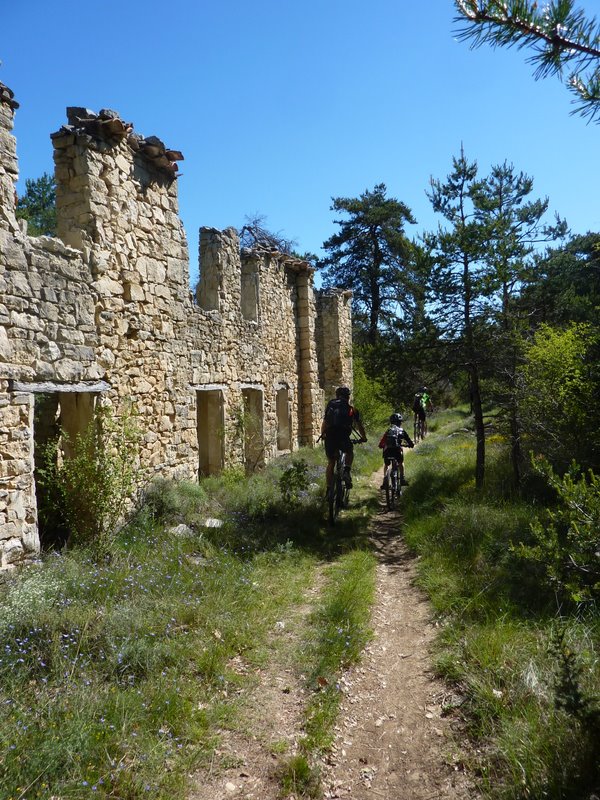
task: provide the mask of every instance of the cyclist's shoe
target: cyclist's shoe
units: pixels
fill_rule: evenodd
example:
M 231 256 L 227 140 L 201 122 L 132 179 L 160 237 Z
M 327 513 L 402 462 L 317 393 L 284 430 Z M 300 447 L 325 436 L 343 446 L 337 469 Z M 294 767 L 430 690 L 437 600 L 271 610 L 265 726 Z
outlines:
M 403 486 L 408 486 L 409 484 L 409 483 L 406 479 L 402 478 L 400 482 L 400 485 Z
M 352 488 L 352 480 L 350 470 L 350 468 L 345 466 L 343 474 L 343 479 L 345 483 L 347 488 Z
M 380 488 L 381 490 L 385 490 L 385 489 L 387 485 L 386 481 L 384 480 L 381 485 Z

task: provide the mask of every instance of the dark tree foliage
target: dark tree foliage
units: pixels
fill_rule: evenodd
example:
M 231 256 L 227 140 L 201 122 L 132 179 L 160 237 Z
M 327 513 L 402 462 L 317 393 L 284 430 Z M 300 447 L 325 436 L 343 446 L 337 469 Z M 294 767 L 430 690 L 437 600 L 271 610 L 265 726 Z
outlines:
M 590 233 L 575 236 L 563 247 L 550 249 L 543 255 L 536 258 L 535 271 L 523 289 L 519 302 L 531 325 L 537 326 L 542 323 L 563 326 L 571 322 L 588 322 L 597 326 L 600 316 L 600 233 Z
M 334 222 L 341 229 L 324 243 L 323 248 L 329 254 L 320 264 L 325 288 L 335 286 L 353 291 L 353 307 L 356 325 L 364 332 L 364 337 L 371 345 L 376 342 L 382 329 L 388 329 L 398 317 L 410 316 L 415 306 L 415 294 L 418 290 L 419 282 L 415 271 L 412 245 L 405 235 L 404 224 L 416 222 L 408 206 L 394 198 L 386 197 L 386 187 L 383 183 L 375 186 L 372 191 L 367 190 L 357 198 L 333 198 L 332 210 L 345 215 Z
M 531 275 L 536 247 L 564 236 L 567 231 L 567 224 L 557 216 L 553 225 L 543 223 L 549 204 L 548 198 L 530 200 L 534 180 L 522 172 L 517 173 L 512 164 L 505 162 L 494 166 L 486 177 L 472 186 L 471 195 L 477 221 L 481 224 L 485 245 L 483 257 L 490 295 L 494 301 L 494 318 L 497 323 L 492 330 L 494 343 L 492 400 L 501 409 L 501 422 L 508 427 L 511 445 L 511 456 L 515 485 L 520 486 L 523 466 L 519 412 L 516 388 L 516 375 L 521 356 L 521 343 L 524 323 L 515 304 L 515 296 Z
M 30 179 L 26 180 L 26 191 L 18 200 L 16 217 L 28 221 L 28 233 L 33 236 L 47 235 L 56 236 L 56 183 L 54 177 L 45 173 L 39 178 L 34 180 Z
M 567 83 L 576 103 L 575 111 L 592 120 L 600 121 L 600 26 L 594 17 L 587 17 L 583 11 L 575 7 L 573 0 L 554 0 L 548 3 L 535 0 L 455 0 L 459 39 L 471 41 L 473 48 L 486 43 L 493 45 L 533 49 L 533 55 L 527 60 L 535 66 L 535 79 L 556 75 Z

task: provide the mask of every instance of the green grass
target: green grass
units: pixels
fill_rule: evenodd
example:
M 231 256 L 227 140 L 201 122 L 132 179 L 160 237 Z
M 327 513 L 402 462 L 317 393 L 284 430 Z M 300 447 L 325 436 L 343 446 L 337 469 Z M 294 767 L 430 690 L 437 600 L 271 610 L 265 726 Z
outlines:
M 323 502 L 324 452 L 306 451 L 293 455 L 307 462 L 307 483 L 291 504 L 282 502 L 279 480 L 292 461 L 284 458 L 248 479 L 235 472 L 202 481 L 199 485 L 162 483 L 150 492 L 134 520 L 107 548 L 87 550 L 79 548 L 46 557 L 40 566 L 32 567 L 5 581 L 0 609 L 0 794 L 5 800 L 112 798 L 184 798 L 189 774 L 209 764 L 221 729 L 242 724 L 238 693 L 250 676 L 240 675 L 229 665 L 236 655 L 251 665 L 262 665 L 269 656 L 269 633 L 285 608 L 302 603 L 317 564 L 325 558 L 334 563 L 365 539 L 365 512 L 348 512 L 334 533 L 326 527 Z M 291 762 L 287 774 L 314 793 L 314 780 Z M 356 473 L 369 468 L 365 454 L 357 457 Z M 216 517 L 223 523 L 221 528 L 206 528 L 206 517 Z M 352 632 L 353 649 L 360 639 L 358 628 Z M 187 526 L 177 534 L 168 531 L 178 525 Z
M 370 612 L 375 592 L 375 556 L 370 552 L 355 550 L 341 557 L 330 569 L 328 580 L 319 605 L 313 615 L 308 639 L 304 644 L 302 662 L 308 674 L 308 682 L 313 694 L 306 711 L 305 736 L 301 746 L 304 752 L 311 754 L 325 750 L 331 744 L 333 727 L 337 717 L 341 694 L 337 679 L 341 670 L 358 661 L 364 647 L 370 639 Z
M 419 583 L 427 592 L 443 624 L 436 655 L 437 671 L 454 684 L 466 700 L 460 707 L 474 745 L 471 767 L 481 776 L 481 788 L 487 798 L 519 800 L 532 797 L 562 800 L 587 797 L 600 783 L 600 731 L 597 700 L 600 683 L 600 622 L 593 608 L 583 617 L 576 608 L 560 604 L 537 568 L 517 555 L 516 544 L 531 541 L 530 525 L 541 509 L 540 492 L 519 498 L 512 490 L 506 441 L 496 434 L 488 439 L 485 490 L 477 494 L 474 484 L 474 437 L 464 412 L 440 415 L 435 429 L 417 450 L 408 454 L 406 468 L 411 484 L 403 496 L 406 541 L 419 556 Z M 569 656 L 563 658 L 556 649 L 557 631 L 564 631 Z M 584 709 L 575 709 L 579 695 L 584 698 Z

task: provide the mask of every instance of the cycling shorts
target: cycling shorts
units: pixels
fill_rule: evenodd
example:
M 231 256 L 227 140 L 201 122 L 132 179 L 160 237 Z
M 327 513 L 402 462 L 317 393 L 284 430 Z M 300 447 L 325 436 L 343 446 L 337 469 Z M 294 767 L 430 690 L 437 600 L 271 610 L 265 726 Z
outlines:
M 333 430 L 325 433 L 325 451 L 328 458 L 336 458 L 339 450 L 341 450 L 345 453 L 353 453 L 353 445 L 350 439 L 350 432 L 343 430 Z
M 387 466 L 392 458 L 395 458 L 399 463 L 403 463 L 403 452 L 401 447 L 391 447 L 383 449 L 383 457 Z

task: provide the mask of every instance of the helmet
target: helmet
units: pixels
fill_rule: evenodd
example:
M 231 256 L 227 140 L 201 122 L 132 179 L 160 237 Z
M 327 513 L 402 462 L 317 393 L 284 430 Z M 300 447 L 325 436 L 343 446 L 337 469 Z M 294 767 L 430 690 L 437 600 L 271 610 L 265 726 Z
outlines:
M 391 415 L 389 420 L 392 425 L 399 425 L 402 423 L 403 419 L 402 415 L 396 412 Z
M 428 390 L 426 386 L 424 386 L 421 388 L 421 392 L 427 392 Z
M 336 397 L 338 398 L 342 398 L 349 399 L 351 393 L 349 388 L 345 386 L 341 386 L 336 389 Z

